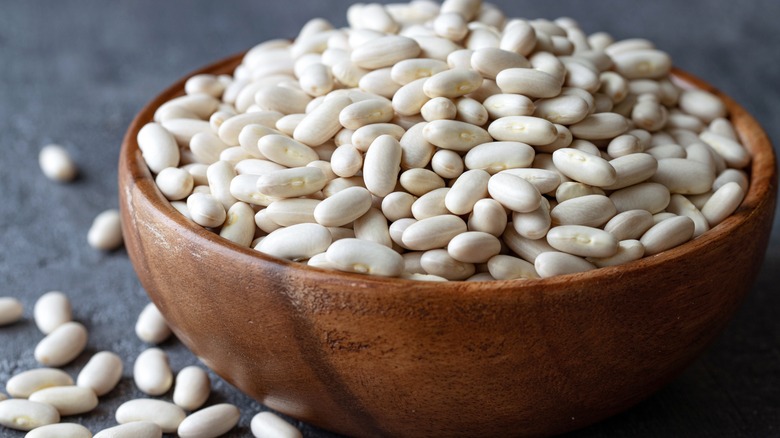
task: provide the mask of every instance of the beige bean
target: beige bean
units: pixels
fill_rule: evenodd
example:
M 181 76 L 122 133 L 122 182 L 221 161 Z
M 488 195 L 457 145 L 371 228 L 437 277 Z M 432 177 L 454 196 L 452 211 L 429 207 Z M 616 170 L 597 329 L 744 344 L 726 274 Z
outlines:
M 69 363 L 77 357 L 84 349 L 86 345 L 88 336 L 86 328 L 80 323 L 71 321 L 60 325 L 39 342 L 35 348 L 34 355 L 36 360 L 43 365 L 57 367 L 62 366 Z
M 361 67 L 369 69 L 374 69 L 391 66 L 396 63 L 403 60 L 417 57 L 420 53 L 421 49 L 419 44 L 413 39 L 401 36 L 392 35 L 388 35 L 364 43 L 354 49 L 351 55 L 351 61 Z
M 522 213 L 516 212 L 512 212 L 512 223 L 518 233 L 522 236 L 531 239 L 540 239 L 545 236 L 551 226 L 552 221 L 550 213 L 550 205 L 546 198 L 542 197 L 539 208 L 531 212 Z
M 441 188 L 432 190 L 419 198 L 412 204 L 411 211 L 414 218 L 419 220 L 426 218 L 450 213 L 445 204 L 446 195 L 451 189 L 447 187 L 443 187 Z
M 427 121 L 450 119 L 454 119 L 457 114 L 457 108 L 453 101 L 445 97 L 435 97 L 425 103 L 420 110 L 422 117 Z
M 481 126 L 487 123 L 489 117 L 486 109 L 479 101 L 468 97 L 462 97 L 456 100 L 456 105 L 457 113 L 456 120 L 462 121 L 468 123 L 479 126 Z
M 527 116 L 533 114 L 535 110 L 535 105 L 528 97 L 517 94 L 494 94 L 489 96 L 483 101 L 483 105 L 487 111 L 490 118 L 497 119 L 504 117 L 517 116 Z
M 600 149 L 593 143 L 587 140 L 577 139 L 578 140 L 573 140 L 569 146 L 569 148 L 579 150 L 595 156 L 602 156 Z
M 226 216 L 226 212 L 223 206 L 214 196 L 203 193 L 194 193 L 187 198 L 187 208 L 193 221 L 202 226 L 207 227 L 219 227 L 225 220 Z M 232 186 L 231 182 L 231 193 L 233 193 Z M 234 178 L 234 181 L 241 177 Z
M 180 168 L 171 167 L 162 170 L 155 178 L 155 182 L 158 188 L 168 200 L 180 200 L 187 197 L 191 192 L 194 185 L 194 181 L 191 174 L 185 170 Z
M 423 130 L 427 124 L 423 122 L 414 125 L 407 130 L 399 140 L 402 151 L 401 167 L 404 169 L 417 168 L 421 168 L 427 166 L 431 159 L 435 151 L 435 147 L 426 140 L 423 134 Z
M 695 89 L 690 89 L 682 92 L 679 97 L 679 106 L 682 111 L 697 117 L 706 123 L 709 123 L 716 119 L 725 117 L 727 113 L 727 108 L 720 98 L 708 91 Z
M 122 359 L 115 353 L 108 351 L 101 351 L 92 356 L 79 373 L 76 382 L 77 386 L 91 389 L 98 396 L 102 396 L 106 394 L 116 387 L 122 376 L 123 368 Z
M 383 215 L 390 221 L 396 221 L 399 219 L 412 217 L 412 205 L 418 198 L 406 192 L 392 192 L 383 198 L 381 208 Z
M 627 80 L 622 76 L 612 71 L 605 71 L 600 74 L 601 85 L 598 91 L 605 94 L 615 103 L 620 103 L 626 98 L 629 92 L 629 85 Z
M 534 265 L 526 261 L 516 257 L 505 255 L 496 255 L 488 260 L 487 264 L 490 275 L 497 280 L 510 280 L 517 279 L 540 278 L 536 272 Z
M 668 206 L 670 199 L 670 192 L 668 188 L 662 184 L 651 182 L 647 182 L 638 184 L 612 192 L 609 198 L 614 204 L 618 212 L 640 209 L 645 210 L 653 214 L 663 211 Z
M 533 185 L 541 193 L 549 193 L 555 191 L 561 184 L 561 177 L 559 173 L 555 171 L 548 170 L 530 167 L 531 168 L 512 168 L 502 171 L 502 172 L 514 175 L 524 179 Z
M 173 383 L 173 375 L 168 360 L 167 354 L 162 350 L 158 348 L 148 348 L 139 354 L 134 363 L 133 375 L 136 386 L 144 393 L 154 396 L 162 395 L 170 389 Z
M 255 93 L 254 97 L 254 101 L 262 110 L 273 111 L 286 115 L 300 113 L 304 113 L 306 106 L 313 99 L 303 91 L 289 87 L 275 85 L 271 85 L 262 88 Z
M 266 236 L 255 249 L 259 251 L 272 256 L 289 260 L 299 260 L 306 259 L 314 255 L 325 251 L 332 242 L 332 237 L 327 228 L 319 224 L 307 223 L 303 223 L 275 230 Z
M 141 420 L 143 421 L 135 421 L 121 425 L 102 430 L 93 437 L 95 438 L 162 438 L 162 429 L 154 422 Z
M 493 47 L 487 47 L 475 51 L 471 57 L 471 67 L 486 79 L 495 80 L 497 74 L 506 69 L 511 68 L 530 68 L 530 62 L 522 55 L 516 52 L 504 50 Z
M 91 432 L 85 427 L 79 424 L 73 423 L 60 423 L 56 424 L 51 424 L 35 428 L 26 434 L 24 438 L 92 438 Z
M 638 239 L 642 235 L 650 228 L 654 225 L 653 216 L 649 211 L 637 209 L 635 210 L 628 210 L 617 214 L 604 226 L 604 230 L 614 235 L 617 240 L 621 241 L 633 239 Z
M 725 160 L 729 167 L 741 169 L 747 166 L 750 162 L 751 157 L 747 150 L 736 141 L 731 139 L 709 131 L 705 131 L 700 134 L 701 140 L 708 144 L 715 152 Z
M 529 239 L 520 235 L 512 224 L 507 226 L 502 236 L 504 243 L 516 254 L 523 259 L 529 262 L 534 263 L 539 254 L 544 252 L 555 251 L 547 242 L 546 239 Z
M 379 137 L 383 135 L 389 135 L 399 141 L 405 134 L 404 128 L 393 123 L 379 123 L 375 124 L 367 125 L 355 130 L 352 136 L 351 142 L 359 151 L 363 152 L 367 151 L 371 144 Z M 322 149 L 319 146 L 317 150 Z
M 398 174 L 400 167 L 402 149 L 398 140 L 388 135 L 383 135 L 376 138 L 372 143 L 365 155 L 363 167 L 363 178 L 367 188 L 372 194 L 382 197 L 392 192 L 397 182 Z
M 381 244 L 365 240 L 346 238 L 334 242 L 327 250 L 326 255 L 327 259 L 336 269 L 347 272 L 353 272 L 371 275 L 394 277 L 398 276 L 402 273 L 404 264 L 403 259 L 399 254 L 390 248 Z
M 139 315 L 135 327 L 135 332 L 139 339 L 145 342 L 155 344 L 160 344 L 170 337 L 171 331 L 164 317 L 153 303 L 148 303 Z
M 728 182 L 716 190 L 700 210 L 711 227 L 714 227 L 736 211 L 744 198 L 745 194 L 744 190 L 736 182 Z
M 422 78 L 426 78 L 448 69 L 447 63 L 435 59 L 417 58 L 402 60 L 391 67 L 391 76 L 392 80 L 401 85 L 405 85 Z
M 18 398 L 27 398 L 31 394 L 39 390 L 51 387 L 73 385 L 73 379 L 66 373 L 58 369 L 48 368 L 38 368 L 21 372 L 11 377 L 6 383 L 6 391 L 11 397 Z
M 588 115 L 590 109 L 586 101 L 575 95 L 561 95 L 556 97 L 538 100 L 535 104 L 535 109 L 533 115 L 536 117 L 545 119 L 553 123 L 568 125 L 580 122 Z
M 24 309 L 21 301 L 13 297 L 0 297 L 0 326 L 10 325 L 18 321 L 22 318 Z
M 241 202 L 237 202 L 228 209 L 226 219 L 219 233 L 220 236 L 229 240 L 240 246 L 249 247 L 253 238 L 255 229 L 254 216 L 255 212 L 248 204 Z
M 654 157 L 658 160 L 669 158 L 686 158 L 687 154 L 685 148 L 679 145 L 675 144 L 667 144 L 663 145 L 659 145 L 651 147 L 646 152 Z
M 431 170 L 419 168 L 415 168 L 404 171 L 400 176 L 398 181 L 405 190 L 415 196 L 421 196 L 433 190 L 441 188 L 445 186 L 445 182 L 441 177 Z
M 57 410 L 49 404 L 19 399 L 10 399 L 8 400 L 0 401 L 0 425 L 12 429 L 23 431 L 28 431 L 43 426 L 60 422 L 60 416 Z
M 423 106 L 430 98 L 424 91 L 424 87 L 429 78 L 425 77 L 408 83 L 399 88 L 392 99 L 392 105 L 395 112 L 401 115 L 410 116 L 420 113 Z
M 371 99 L 353 103 L 342 109 L 339 115 L 339 121 L 344 128 L 355 130 L 361 127 L 369 124 L 389 122 L 393 117 L 393 108 L 391 102 L 382 100 Z
M 176 377 L 173 395 L 173 402 L 177 405 L 187 410 L 192 411 L 199 409 L 207 400 L 211 392 L 210 381 L 207 373 L 201 368 L 197 366 L 188 366 L 179 371 Z
M 640 259 L 644 255 L 645 249 L 641 242 L 637 240 L 624 240 L 619 242 L 617 252 L 613 255 L 609 257 L 604 257 L 598 258 L 589 256 L 588 261 L 599 267 L 616 266 Z
M 546 72 L 534 69 L 524 68 L 509 68 L 498 73 L 496 77 L 496 83 L 503 93 L 509 93 L 520 94 L 534 98 L 549 98 L 557 96 L 561 91 L 561 81 L 556 77 Z
M 685 216 L 678 216 L 662 221 L 656 224 L 643 234 L 640 241 L 645 248 L 645 255 L 650 256 L 675 247 L 686 242 L 692 238 L 695 227 L 694 222 L 689 218 Z
M 614 256 L 618 249 L 618 240 L 611 234 L 603 230 L 592 227 L 577 225 L 562 225 L 551 228 L 547 235 L 547 242 L 554 248 L 560 251 L 575 255 L 586 257 L 596 257 L 601 258 Z
M 526 56 L 532 52 L 537 43 L 537 38 L 535 30 L 529 23 L 524 20 L 515 20 L 508 24 L 505 28 L 499 45 L 500 49 L 521 54 L 521 55 Z
M 592 227 L 600 227 L 608 222 L 618 211 L 615 205 L 611 199 L 603 195 L 594 194 L 577 197 L 561 202 L 550 210 L 551 219 L 555 225 L 580 225 Z
M 463 280 L 472 276 L 475 272 L 475 264 L 459 261 L 450 256 L 447 250 L 443 249 L 436 249 L 427 251 L 420 257 L 420 263 L 424 270 L 429 274 L 445 278 L 452 281 Z
M 178 436 L 182 438 L 214 438 L 223 435 L 235 427 L 239 420 L 240 416 L 240 411 L 234 405 L 226 403 L 222 403 L 202 409 L 187 416 L 179 425 L 177 432 Z
M 389 231 L 387 220 L 382 214 L 380 210 L 376 208 L 370 208 L 366 213 L 354 221 L 353 227 L 355 238 L 365 241 L 374 242 L 390 248 L 392 247 L 392 240 Z
M 178 166 L 180 158 L 179 148 L 173 135 L 161 125 L 156 123 L 148 123 L 142 127 L 137 136 L 138 146 L 147 165 L 155 174 L 165 168 Z
M 286 198 L 290 198 L 310 195 L 322 189 L 328 181 L 323 171 L 317 168 L 311 167 L 294 167 L 296 168 L 285 169 L 272 172 L 258 177 L 256 187 L 258 192 L 269 197 Z
M 456 178 L 463 173 L 464 165 L 463 159 L 455 152 L 450 150 L 442 149 L 435 152 L 431 159 L 431 166 L 434 171 L 443 178 Z
M 255 438 L 302 438 L 301 432 L 293 426 L 278 416 L 268 411 L 257 413 L 252 419 L 250 425 L 251 431 Z
M 716 134 L 730 139 L 738 142 L 738 137 L 733 125 L 729 120 L 725 118 L 720 117 L 711 121 L 708 128 L 712 132 Z
M 658 161 L 653 156 L 643 153 L 635 153 L 619 157 L 609 161 L 610 165 L 612 165 L 616 172 L 616 183 L 603 187 L 608 190 L 618 190 L 647 180 L 655 174 L 658 167 Z
M 59 412 L 60 416 L 77 415 L 89 412 L 96 408 L 98 404 L 98 398 L 91 388 L 75 386 L 60 386 L 42 389 L 30 394 L 29 399 L 30 401 L 48 404 L 54 407 Z
M 445 196 L 444 203 L 447 210 L 457 215 L 462 215 L 470 213 L 478 200 L 488 197 L 488 182 L 491 178 L 489 173 L 480 169 L 474 169 L 466 172 L 459 176 Z
M 668 188 L 670 192 L 684 194 L 698 194 L 703 193 L 711 189 L 715 176 L 714 172 L 705 164 L 696 161 L 679 158 L 658 159 L 658 167 L 655 173 L 650 180 L 662 184 Z
M 613 52 L 609 53 L 613 60 L 617 72 L 628 79 L 656 79 L 664 77 L 668 75 L 671 69 L 672 61 L 668 54 L 654 49 L 636 49 L 634 50 L 628 50 L 617 53 Z
M 300 167 L 305 166 L 319 158 L 316 152 L 310 147 L 286 136 L 273 134 L 264 136 L 258 140 L 258 147 L 263 156 L 271 161 L 286 167 Z
M 555 191 L 555 200 L 560 203 L 576 198 L 591 195 L 604 195 L 605 193 L 602 189 L 578 182 L 572 182 L 568 181 L 560 184 Z
M 476 202 L 473 207 L 472 212 L 468 220 L 468 231 L 482 231 L 499 237 L 505 230 L 507 223 L 507 214 L 504 208 L 499 202 L 489 198 L 484 198 Z
M 668 212 L 672 213 L 679 216 L 688 216 L 694 223 L 694 238 L 709 230 L 710 226 L 706 218 L 699 209 L 694 206 L 684 195 L 674 194 L 671 197 L 670 202 L 667 208 Z
M 365 185 L 362 176 L 354 176 L 356 177 L 342 178 L 337 178 L 328 182 L 322 190 L 322 194 L 323 194 L 325 198 L 332 196 L 336 193 L 346 188 L 356 186 L 365 187 Z
M 610 141 L 607 147 L 607 152 L 610 157 L 617 158 L 629 155 L 643 152 L 644 148 L 639 140 L 636 136 L 629 134 L 625 134 L 616 137 Z
M 423 83 L 423 92 L 430 98 L 441 97 L 454 98 L 466 95 L 478 89 L 483 80 L 479 73 L 472 70 L 457 68 L 440 72 L 432 76 Z
M 344 96 L 327 99 L 320 105 L 305 116 L 296 127 L 293 134 L 293 138 L 298 141 L 312 147 L 321 145 L 333 137 L 341 128 L 339 121 L 339 115 L 342 110 L 352 103 L 351 99 Z
M 578 138 L 588 140 L 597 140 L 612 139 L 628 131 L 630 126 L 627 119 L 621 115 L 616 113 L 607 112 L 603 113 L 591 114 L 581 121 L 568 127 L 572 134 Z
M 477 145 L 493 140 L 485 129 L 463 122 L 451 120 L 437 120 L 432 122 L 427 123 L 423 130 L 423 137 L 430 143 L 441 148 L 462 152 L 467 151 Z
M 685 147 L 685 158 L 705 164 L 709 168 L 715 173 L 717 166 L 717 164 L 714 151 L 707 145 L 699 141 L 697 136 L 696 140 Z
M 392 78 L 392 68 L 384 68 L 368 72 L 361 77 L 357 85 L 362 90 L 379 95 L 389 99 L 391 99 L 401 86 L 402 84 L 395 82 Z
M 265 210 L 267 216 L 272 222 L 281 226 L 289 226 L 304 223 L 315 223 L 314 211 L 321 201 L 316 199 L 300 198 L 290 198 L 288 199 L 282 199 L 272 202 Z
M 614 167 L 609 162 L 598 156 L 593 155 L 571 148 L 563 148 L 553 152 L 552 157 L 555 167 L 564 175 L 574 180 L 594 186 L 601 187 L 609 186 L 617 182 L 617 173 Z
M 531 183 L 520 177 L 506 172 L 502 172 L 491 176 L 488 185 L 488 191 L 491 197 L 510 210 L 518 212 L 530 212 L 535 210 L 539 207 L 541 200 L 541 196 L 538 190 Z
M 596 266 L 581 257 L 566 253 L 553 251 L 545 252 L 538 255 L 535 260 L 534 265 L 536 271 L 541 278 L 547 278 L 560 275 L 564 275 L 588 271 L 596 268 Z
M 57 291 L 51 291 L 40 296 L 36 302 L 33 309 L 33 315 L 37 328 L 44 334 L 50 334 L 58 327 L 72 320 L 72 309 L 70 301 L 64 293 Z
M 451 215 L 439 215 L 420 220 L 410 225 L 403 231 L 402 242 L 408 248 L 414 250 L 426 250 L 445 247 L 453 237 L 467 231 L 467 227 L 464 221 L 457 216 Z
M 336 149 L 331 157 L 331 168 L 333 172 L 340 177 L 350 177 L 355 175 L 361 170 L 363 163 L 363 158 L 361 152 L 351 144 L 343 144 Z
M 744 171 L 735 169 L 726 169 L 718 175 L 713 183 L 712 189 L 717 190 L 724 185 L 729 182 L 735 182 L 742 188 L 743 192 L 746 192 L 749 186 L 749 182 L 747 174 Z
M 416 223 L 418 221 L 413 218 L 401 218 L 391 223 L 389 227 L 389 233 L 395 245 L 397 245 L 402 248 L 408 249 L 402 240 L 403 232 L 412 224 Z M 417 272 L 424 273 L 424 270 L 414 271 L 407 268 L 409 267 L 404 267 L 404 272 Z M 406 264 L 406 259 L 409 253 L 404 253 L 405 262 Z
M 485 263 L 492 257 L 498 254 L 502 248 L 499 240 L 494 235 L 479 231 L 468 231 L 453 238 L 448 244 L 447 249 L 448 255 L 457 261 L 465 263 Z M 425 260 L 425 255 L 422 259 Z
M 39 165 L 44 175 L 52 181 L 63 182 L 69 182 L 76 178 L 78 171 L 77 166 L 66 149 L 59 145 L 51 144 L 43 147 L 39 154 Z
M 522 142 L 532 145 L 543 145 L 548 144 L 556 140 L 558 133 L 553 124 L 542 118 L 526 116 L 511 116 L 497 119 L 489 125 L 488 130 L 491 136 L 497 140 Z
M 163 433 L 175 433 L 179 425 L 185 419 L 185 413 L 181 408 L 172 403 L 166 401 L 153 399 L 142 399 L 129 400 L 118 407 L 115 416 L 117 422 L 121 424 L 130 423 L 140 421 L 149 421 L 154 423 L 159 426 Z

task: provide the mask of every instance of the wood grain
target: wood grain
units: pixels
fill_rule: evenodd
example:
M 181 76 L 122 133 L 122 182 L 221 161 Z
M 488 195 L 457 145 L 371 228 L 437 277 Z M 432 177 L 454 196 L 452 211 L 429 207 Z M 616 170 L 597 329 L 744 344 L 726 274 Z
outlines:
M 124 235 L 128 252 L 142 283 L 181 340 L 222 377 L 267 406 L 316 425 L 352 436 L 546 436 L 582 427 L 635 405 L 679 374 L 720 332 L 751 286 L 768 243 L 777 190 L 776 164 L 772 146 L 757 121 L 725 95 L 734 125 L 753 156 L 750 190 L 736 213 L 700 238 L 664 253 L 618 267 L 542 280 L 442 284 L 378 278 L 320 270 L 276 259 L 230 243 L 182 217 L 158 192 L 137 148 L 136 135 L 161 103 L 183 92 L 183 79 L 157 97 L 139 113 L 125 136 L 119 164 L 119 182 Z M 228 73 L 241 61 L 238 54 L 199 72 Z M 718 91 L 679 70 L 676 75 L 697 87 Z

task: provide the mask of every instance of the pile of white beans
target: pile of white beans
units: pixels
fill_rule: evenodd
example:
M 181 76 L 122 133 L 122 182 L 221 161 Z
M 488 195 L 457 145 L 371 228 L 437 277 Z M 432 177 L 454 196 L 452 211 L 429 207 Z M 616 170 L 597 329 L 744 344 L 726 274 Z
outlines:
M 547 277 L 621 264 L 670 249 L 706 232 L 736 210 L 747 191 L 750 156 L 737 137 L 723 102 L 712 93 L 692 88 L 670 76 L 671 58 L 644 38 L 615 41 L 606 33 L 585 34 L 572 19 L 542 20 L 508 19 L 495 7 L 476 0 L 445 0 L 442 5 L 426 0 L 415 0 L 408 4 L 355 4 L 348 9 L 349 28 L 336 29 L 324 19 L 309 20 L 294 41 L 270 40 L 250 49 L 232 76 L 199 74 L 185 82 L 186 95 L 165 102 L 137 135 L 138 144 L 162 194 L 185 216 L 239 245 L 320 268 L 418 280 L 483 280 Z
M 0 391 L 0 436 L 4 427 L 28 432 L 26 438 L 92 438 L 92 432 L 81 424 L 60 422 L 63 417 L 89 413 L 98 406 L 100 397 L 110 393 L 123 377 L 123 360 L 111 351 L 101 351 L 93 355 L 80 371 L 76 380 L 60 368 L 74 361 L 87 347 L 88 331 L 82 324 L 72 321 L 72 304 L 63 292 L 53 291 L 44 294 L 36 301 L 33 311 L 34 322 L 45 336 L 34 349 L 34 357 L 43 366 L 14 374 L 4 385 L 9 398 Z M 183 438 L 205 438 L 221 436 L 235 427 L 241 414 L 234 405 L 223 403 L 203 407 L 211 392 L 210 380 L 207 373 L 199 366 L 187 366 L 180 370 L 175 378 L 166 354 L 161 348 L 149 347 L 137 356 L 133 368 L 133 380 L 139 390 L 151 397 L 129 400 L 118 407 L 114 415 L 119 425 L 100 431 L 94 438 L 160 438 L 163 433 L 174 433 Z M 136 335 L 147 344 L 160 344 L 170 337 L 171 331 L 157 308 L 150 302 L 139 315 L 135 328 Z M 253 435 L 259 438 L 300 438 L 301 434 L 296 428 L 271 412 L 261 412 L 253 417 L 250 427 Z M 11 297 L 0 297 L 0 327 L 16 323 L 22 319 L 25 312 L 20 301 Z M 173 387 L 172 402 L 162 399 Z

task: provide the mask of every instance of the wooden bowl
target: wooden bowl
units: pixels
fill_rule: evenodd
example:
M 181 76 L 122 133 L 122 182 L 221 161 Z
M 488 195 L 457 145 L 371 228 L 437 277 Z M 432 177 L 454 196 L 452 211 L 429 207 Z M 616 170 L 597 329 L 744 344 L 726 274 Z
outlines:
M 143 286 L 168 321 L 178 338 L 219 375 L 266 406 L 323 428 L 353 436 L 534 436 L 556 434 L 582 427 L 633 406 L 677 376 L 721 331 L 751 286 L 765 253 L 773 217 L 777 186 L 775 158 L 771 144 L 758 123 L 735 102 L 693 76 L 677 71 L 678 78 L 720 95 L 728 105 L 733 123 L 753 157 L 749 193 L 735 214 L 699 238 L 674 249 L 626 265 L 548 279 L 513 281 L 428 283 L 326 271 L 269 257 L 251 249 L 239 247 L 196 225 L 174 210 L 159 192 L 137 146 L 136 135 L 160 104 L 183 92 L 184 78 L 158 96 L 137 115 L 124 138 L 118 170 L 124 238 L 127 249 Z M 229 73 L 240 63 L 240 54 L 211 65 L 196 73 Z

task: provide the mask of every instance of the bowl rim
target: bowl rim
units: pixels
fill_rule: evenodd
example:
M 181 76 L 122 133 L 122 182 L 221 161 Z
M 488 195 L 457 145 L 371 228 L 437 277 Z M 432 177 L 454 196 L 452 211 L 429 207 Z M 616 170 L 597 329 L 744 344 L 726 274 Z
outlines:
M 323 269 L 266 255 L 250 247 L 242 247 L 195 223 L 177 211 L 158 189 L 151 173 L 142 158 L 137 142 L 137 133 L 147 123 L 152 121 L 155 110 L 163 103 L 184 93 L 184 85 L 187 79 L 198 74 L 230 73 L 238 66 L 246 52 L 240 52 L 200 68 L 179 79 L 149 101 L 134 117 L 123 138 L 119 162 L 119 191 L 126 190 L 124 179 L 128 178 L 154 209 L 155 218 L 172 221 L 187 238 L 199 246 L 216 245 L 223 255 L 244 260 L 248 263 L 270 264 L 275 269 L 296 271 L 314 277 L 314 281 L 362 283 L 367 287 L 380 287 L 395 294 L 422 296 L 446 293 L 477 297 L 503 290 L 512 289 L 512 294 L 542 290 L 553 293 L 565 293 L 572 290 L 560 286 L 577 282 L 605 282 L 659 265 L 671 263 L 725 239 L 736 230 L 750 223 L 775 201 L 777 186 L 777 172 L 775 152 L 767 135 L 758 122 L 740 105 L 724 93 L 695 76 L 676 68 L 671 69 L 674 79 L 685 85 L 711 92 L 723 100 L 728 109 L 729 117 L 742 143 L 750 152 L 751 162 L 745 170 L 749 176 L 748 190 L 738 209 L 723 221 L 700 236 L 674 248 L 624 264 L 577 273 L 534 279 L 493 280 L 481 282 L 454 281 L 442 282 L 431 282 L 400 278 L 382 277 Z M 128 171 L 128 177 L 123 176 L 122 167 Z

